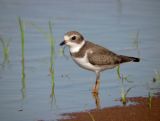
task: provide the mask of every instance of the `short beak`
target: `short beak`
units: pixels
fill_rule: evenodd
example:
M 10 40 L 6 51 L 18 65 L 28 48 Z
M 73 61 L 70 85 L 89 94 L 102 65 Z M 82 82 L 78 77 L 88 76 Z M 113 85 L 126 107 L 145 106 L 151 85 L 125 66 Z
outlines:
M 63 46 L 65 43 L 65 41 L 62 41 L 60 44 L 60 46 Z

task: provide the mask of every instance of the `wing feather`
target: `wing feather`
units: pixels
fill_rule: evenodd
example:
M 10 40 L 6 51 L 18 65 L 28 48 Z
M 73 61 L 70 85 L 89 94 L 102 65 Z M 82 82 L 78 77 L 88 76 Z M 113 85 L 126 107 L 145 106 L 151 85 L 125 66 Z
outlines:
M 109 51 L 110 52 L 102 53 L 98 52 L 90 53 L 88 54 L 88 58 L 89 62 L 93 64 L 94 65 L 114 65 L 122 63 L 121 62 L 121 58 L 119 58 L 119 56 Z

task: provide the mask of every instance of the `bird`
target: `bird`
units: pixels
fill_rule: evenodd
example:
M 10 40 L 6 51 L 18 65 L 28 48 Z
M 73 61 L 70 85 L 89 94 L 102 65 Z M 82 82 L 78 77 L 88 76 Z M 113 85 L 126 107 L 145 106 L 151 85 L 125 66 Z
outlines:
M 92 93 L 97 94 L 98 94 L 100 86 L 100 73 L 105 70 L 112 69 L 117 66 L 118 66 L 123 63 L 130 62 L 139 62 L 140 60 L 140 58 L 128 56 L 122 55 L 117 54 L 108 49 L 104 47 L 94 43 L 90 41 L 87 41 L 82 34 L 77 31 L 70 31 L 64 34 L 64 39 L 60 44 L 60 46 L 67 45 L 69 48 L 70 54 L 74 62 L 80 66 L 80 67 L 90 71 L 95 72 L 96 76 L 96 79 L 95 84 L 92 89 Z

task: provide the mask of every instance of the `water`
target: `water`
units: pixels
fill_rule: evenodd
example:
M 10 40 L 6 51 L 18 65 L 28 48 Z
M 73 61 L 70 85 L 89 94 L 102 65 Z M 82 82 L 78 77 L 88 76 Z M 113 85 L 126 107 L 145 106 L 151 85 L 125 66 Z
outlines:
M 149 92 L 159 92 L 159 82 L 153 83 L 152 82 L 154 75 L 154 70 L 160 70 L 160 39 L 160 22 L 160 1 L 158 0 L 99 0 L 73 0 L 67 1 L 63 0 L 59 1 L 47 0 L 0 0 L 0 36 L 7 39 L 10 39 L 10 63 L 8 64 L 3 61 L 2 46 L 0 46 L 0 111 L 0 119 L 4 121 L 26 121 L 49 120 L 55 120 L 61 116 L 59 114 L 66 112 L 82 111 L 92 109 L 100 106 L 101 108 L 122 104 L 118 101 L 113 100 L 120 98 L 121 81 L 117 79 L 116 69 L 106 71 L 101 74 L 101 83 L 100 94 L 97 100 L 100 100 L 100 104 L 96 106 L 96 101 L 91 93 L 91 89 L 95 81 L 95 77 L 94 73 L 79 68 L 71 59 L 67 48 L 65 49 L 67 58 L 59 55 L 59 43 L 63 40 L 63 36 L 67 31 L 74 30 L 80 31 L 87 39 L 108 48 L 117 53 L 134 56 L 140 56 L 142 62 L 123 64 L 121 67 L 121 73 L 129 76 L 128 78 L 132 83 L 125 82 L 125 88 L 133 87 L 127 97 L 142 96 L 147 96 Z M 55 72 L 55 97 L 51 98 L 51 78 L 49 74 L 50 58 L 50 48 L 49 41 L 45 38 L 43 34 L 28 23 L 33 22 L 37 25 L 43 28 L 43 30 L 48 32 L 48 21 L 51 20 L 54 24 L 53 28 L 56 45 Z M 21 69 L 21 45 L 19 28 L 17 18 L 19 15 L 25 21 L 25 61 L 26 87 L 22 92 Z M 136 45 L 134 41 L 138 41 L 139 50 L 135 49 Z

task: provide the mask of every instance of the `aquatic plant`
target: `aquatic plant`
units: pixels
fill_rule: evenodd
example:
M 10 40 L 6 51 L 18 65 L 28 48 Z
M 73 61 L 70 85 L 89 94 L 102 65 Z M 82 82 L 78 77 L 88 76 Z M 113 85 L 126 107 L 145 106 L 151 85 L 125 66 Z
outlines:
M 23 99 L 25 97 L 26 89 L 25 73 L 25 56 L 24 52 L 25 42 L 25 35 L 24 28 L 24 24 L 23 20 L 19 17 L 18 18 L 19 28 L 21 35 L 21 67 L 22 65 L 21 75 L 22 89 L 21 87 L 22 95 Z
M 127 101 L 127 95 L 129 92 L 133 87 L 131 87 L 126 90 L 125 89 L 123 86 L 121 89 L 121 101 L 123 105 L 126 105 Z
M 54 45 L 55 47 L 55 43 L 53 35 L 52 23 L 50 20 L 48 23 L 49 32 L 44 31 L 44 29 L 39 26 L 38 26 L 33 22 L 28 22 L 28 24 L 30 24 L 32 26 L 38 31 L 44 35 L 47 39 L 48 41 L 49 39 L 50 47 L 50 65 L 49 69 L 51 77 L 51 97 L 55 96 L 54 95 L 54 84 L 55 86 L 54 82 L 55 84 L 54 79 L 54 63 L 55 53 L 54 55 L 55 50 Z
M 51 96 L 55 95 L 54 94 L 54 85 L 55 87 L 54 82 L 54 66 L 53 68 L 54 64 L 54 58 L 55 54 L 54 56 L 55 49 L 54 51 L 54 44 L 55 46 L 54 39 L 52 29 L 52 25 L 51 21 L 48 22 L 49 28 L 49 32 L 50 46 L 50 70 L 52 83 L 52 87 Z
M 118 65 L 117 68 L 117 74 L 119 81 L 121 79 L 120 70 L 120 65 Z
M 124 75 L 120 73 L 120 65 L 118 65 L 117 70 L 118 79 L 121 80 L 121 101 L 123 105 L 126 105 L 127 101 L 127 95 L 129 92 L 133 87 L 131 87 L 126 90 L 125 91 L 124 83 L 125 81 L 130 82 L 132 82 L 128 80 L 128 76 L 124 76 Z
M 129 91 L 127 92 L 126 90 L 125 92 L 124 83 L 125 78 L 124 80 L 123 76 L 124 75 L 120 76 L 121 82 L 121 87 L 122 85 L 121 90 L 121 100 L 124 105 L 125 105 L 127 101 L 126 102 L 126 97 Z
M 127 100 L 126 99 L 127 95 L 129 92 L 133 87 L 131 87 L 126 90 L 125 91 L 124 85 L 124 81 L 126 81 L 130 83 L 131 82 L 133 81 L 129 81 L 128 76 L 124 76 L 124 74 L 121 74 L 120 71 L 120 65 L 118 65 L 117 68 L 117 75 L 119 80 L 121 80 L 121 100 L 124 106 L 126 104 Z M 133 44 L 138 51 L 138 56 L 140 56 L 139 43 L 140 43 L 139 40 L 139 31 L 138 29 L 133 39 L 133 41 L 134 39 Z
M 5 39 L 0 36 L 0 44 L 1 42 L 0 46 L 1 45 L 3 49 L 3 62 L 9 63 L 9 55 L 10 47 L 9 49 L 10 41 L 11 40 Z
M 125 75 L 120 73 L 120 65 L 118 65 L 117 68 L 116 72 L 117 70 L 117 76 L 119 81 L 120 79 L 123 83 L 123 81 L 127 81 L 127 82 L 131 83 L 133 82 L 128 79 L 129 75 Z

